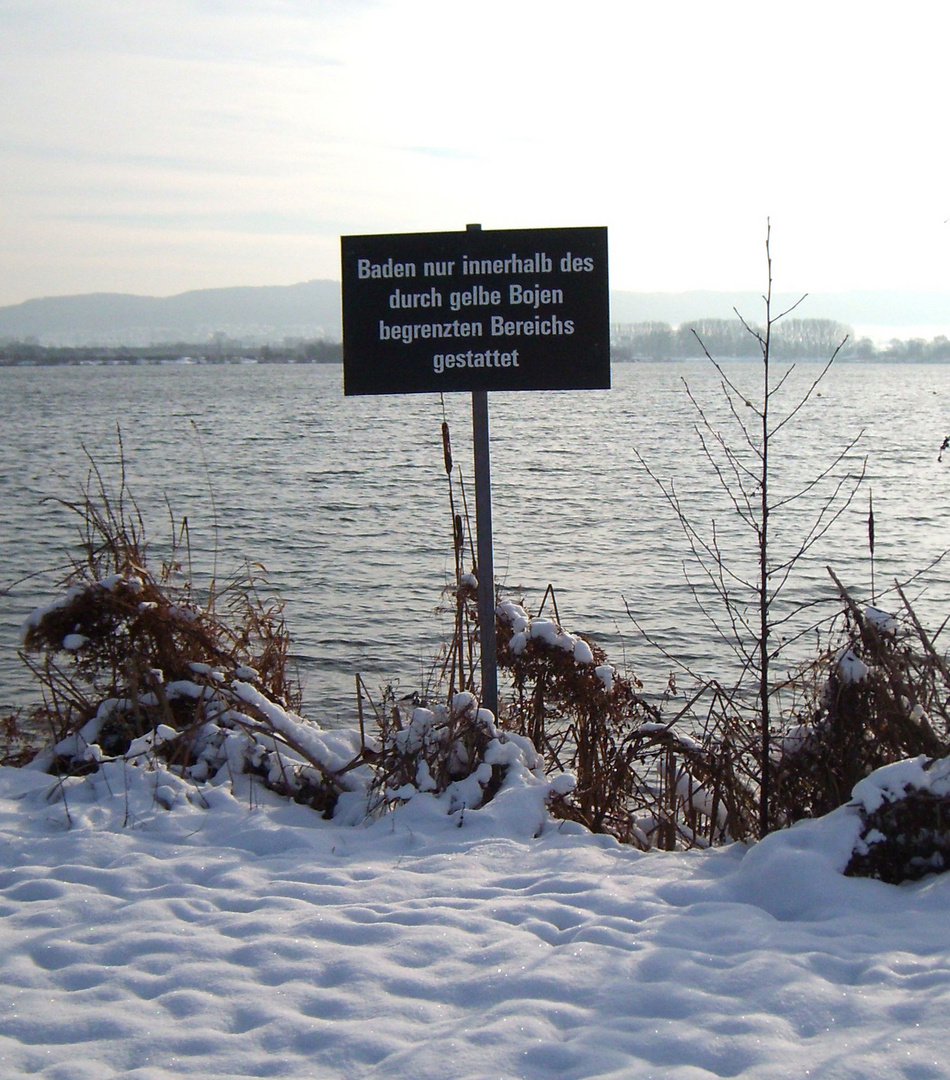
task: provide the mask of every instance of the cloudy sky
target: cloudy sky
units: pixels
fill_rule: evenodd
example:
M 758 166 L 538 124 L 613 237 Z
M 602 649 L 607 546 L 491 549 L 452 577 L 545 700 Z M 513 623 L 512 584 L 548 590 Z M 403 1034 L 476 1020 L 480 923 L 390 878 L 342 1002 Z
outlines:
M 612 288 L 648 291 L 763 288 L 765 227 L 770 217 L 777 289 L 950 289 L 950 156 L 947 60 L 950 13 L 934 3 L 593 0 L 0 0 L 0 305 L 42 296 L 103 290 L 165 295 L 201 287 L 290 283 L 339 276 L 340 234 L 454 230 L 476 221 L 488 228 L 608 225 Z

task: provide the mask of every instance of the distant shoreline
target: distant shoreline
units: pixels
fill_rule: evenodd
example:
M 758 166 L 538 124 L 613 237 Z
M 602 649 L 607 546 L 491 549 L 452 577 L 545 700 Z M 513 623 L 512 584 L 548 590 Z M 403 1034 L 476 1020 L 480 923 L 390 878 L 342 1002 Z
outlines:
M 53 360 L 0 360 L 0 369 L 22 369 L 76 367 L 117 368 L 167 367 L 174 368 L 224 366 L 232 367 L 251 366 L 303 366 L 342 365 L 342 358 L 317 360 L 285 358 L 256 359 L 241 356 L 217 358 L 198 358 L 186 356 L 177 359 L 154 358 L 108 358 Z M 843 355 L 836 358 L 835 363 L 854 365 L 888 364 L 940 366 L 950 363 L 950 357 L 930 358 L 882 356 L 859 356 Z M 620 356 L 611 358 L 612 364 L 690 364 L 704 361 L 702 357 L 675 357 L 659 358 L 643 356 Z M 821 363 L 828 361 L 829 356 L 775 357 L 775 363 Z M 755 362 L 758 358 L 751 356 L 716 357 L 716 361 L 729 364 Z

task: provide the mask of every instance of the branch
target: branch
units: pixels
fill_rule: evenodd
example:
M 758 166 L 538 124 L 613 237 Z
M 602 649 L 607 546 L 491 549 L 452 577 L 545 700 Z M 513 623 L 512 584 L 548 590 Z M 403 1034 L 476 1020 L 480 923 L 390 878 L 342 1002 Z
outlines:
M 950 670 L 945 659 L 938 654 L 931 640 L 924 629 L 911 605 L 899 583 L 895 582 L 895 588 L 912 622 L 924 649 L 930 659 L 943 677 L 946 684 L 950 686 Z
M 735 385 L 728 377 L 720 364 L 711 355 L 702 340 L 696 332 L 694 328 L 690 330 L 702 349 L 705 356 L 714 367 L 719 374 L 724 383 L 730 387 L 736 395 L 744 400 L 756 413 L 761 418 L 761 414 L 757 409 Z
M 795 408 L 783 418 L 777 426 L 769 433 L 774 436 L 802 409 L 819 385 L 837 357 L 841 349 L 848 340 L 847 335 L 836 348 L 831 356 L 804 396 Z
M 822 472 L 793 494 L 782 499 L 769 506 L 769 513 L 783 508 L 803 497 L 825 479 L 842 461 L 851 451 L 864 435 L 865 429 L 861 429 L 857 436 L 842 449 L 836 457 Z M 863 478 L 868 463 L 865 457 L 861 477 L 858 482 Z
M 809 293 L 805 293 L 793 304 L 788 308 L 777 315 L 771 318 L 771 323 L 774 324 L 784 318 L 797 308 L 807 297 Z
M 755 338 L 763 350 L 766 348 L 766 340 L 758 330 L 751 326 L 747 322 L 737 308 L 733 307 L 733 310 L 743 327 L 749 334 Z M 763 297 L 763 298 L 768 306 L 768 299 Z
M 860 474 L 846 498 L 830 517 L 825 520 L 825 516 L 829 511 L 849 476 L 842 477 L 835 489 L 824 503 L 818 515 L 813 522 L 800 546 L 798 553 L 782 563 L 773 568 L 772 574 L 784 570 L 790 570 L 795 563 L 820 539 L 851 504 L 864 478 L 867 464 L 865 460 Z

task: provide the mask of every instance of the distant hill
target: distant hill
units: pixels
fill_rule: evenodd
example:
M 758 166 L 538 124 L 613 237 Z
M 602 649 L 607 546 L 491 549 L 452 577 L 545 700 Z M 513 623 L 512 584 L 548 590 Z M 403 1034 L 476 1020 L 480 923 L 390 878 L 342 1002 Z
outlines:
M 340 284 L 334 281 L 315 280 L 288 286 L 237 287 L 191 291 L 164 298 L 105 293 L 36 299 L 0 308 L 0 341 L 34 339 L 44 345 L 145 345 L 163 342 L 200 342 L 219 334 L 250 343 L 282 342 L 286 337 L 341 339 Z M 906 336 L 917 336 L 921 329 L 950 334 L 950 292 L 854 292 L 811 294 L 796 314 L 806 318 L 828 318 L 852 326 L 859 335 L 888 336 L 906 327 Z M 611 322 L 618 323 L 657 321 L 677 325 L 699 318 L 732 318 L 734 307 L 751 320 L 761 320 L 763 298 L 756 292 L 699 291 L 676 293 L 639 293 L 616 291 L 611 293 Z M 788 294 L 775 297 L 777 309 L 793 303 L 799 296 Z
M 34 338 L 43 345 L 144 345 L 165 342 L 197 342 L 219 334 L 253 343 L 279 342 L 288 337 L 341 339 L 340 284 L 332 281 L 316 280 L 290 286 L 238 287 L 198 290 L 163 298 L 104 293 L 37 299 L 0 308 L 0 340 Z

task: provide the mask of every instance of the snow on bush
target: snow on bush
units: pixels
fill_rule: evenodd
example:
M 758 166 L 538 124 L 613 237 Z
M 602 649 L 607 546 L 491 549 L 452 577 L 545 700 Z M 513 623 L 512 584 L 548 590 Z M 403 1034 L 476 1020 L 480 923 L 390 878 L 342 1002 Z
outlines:
M 935 760 L 920 756 L 882 767 L 855 786 L 853 798 L 862 820 L 862 832 L 845 872 L 849 876 L 871 877 L 893 884 L 918 879 L 928 874 L 945 871 L 950 865 L 950 757 Z

